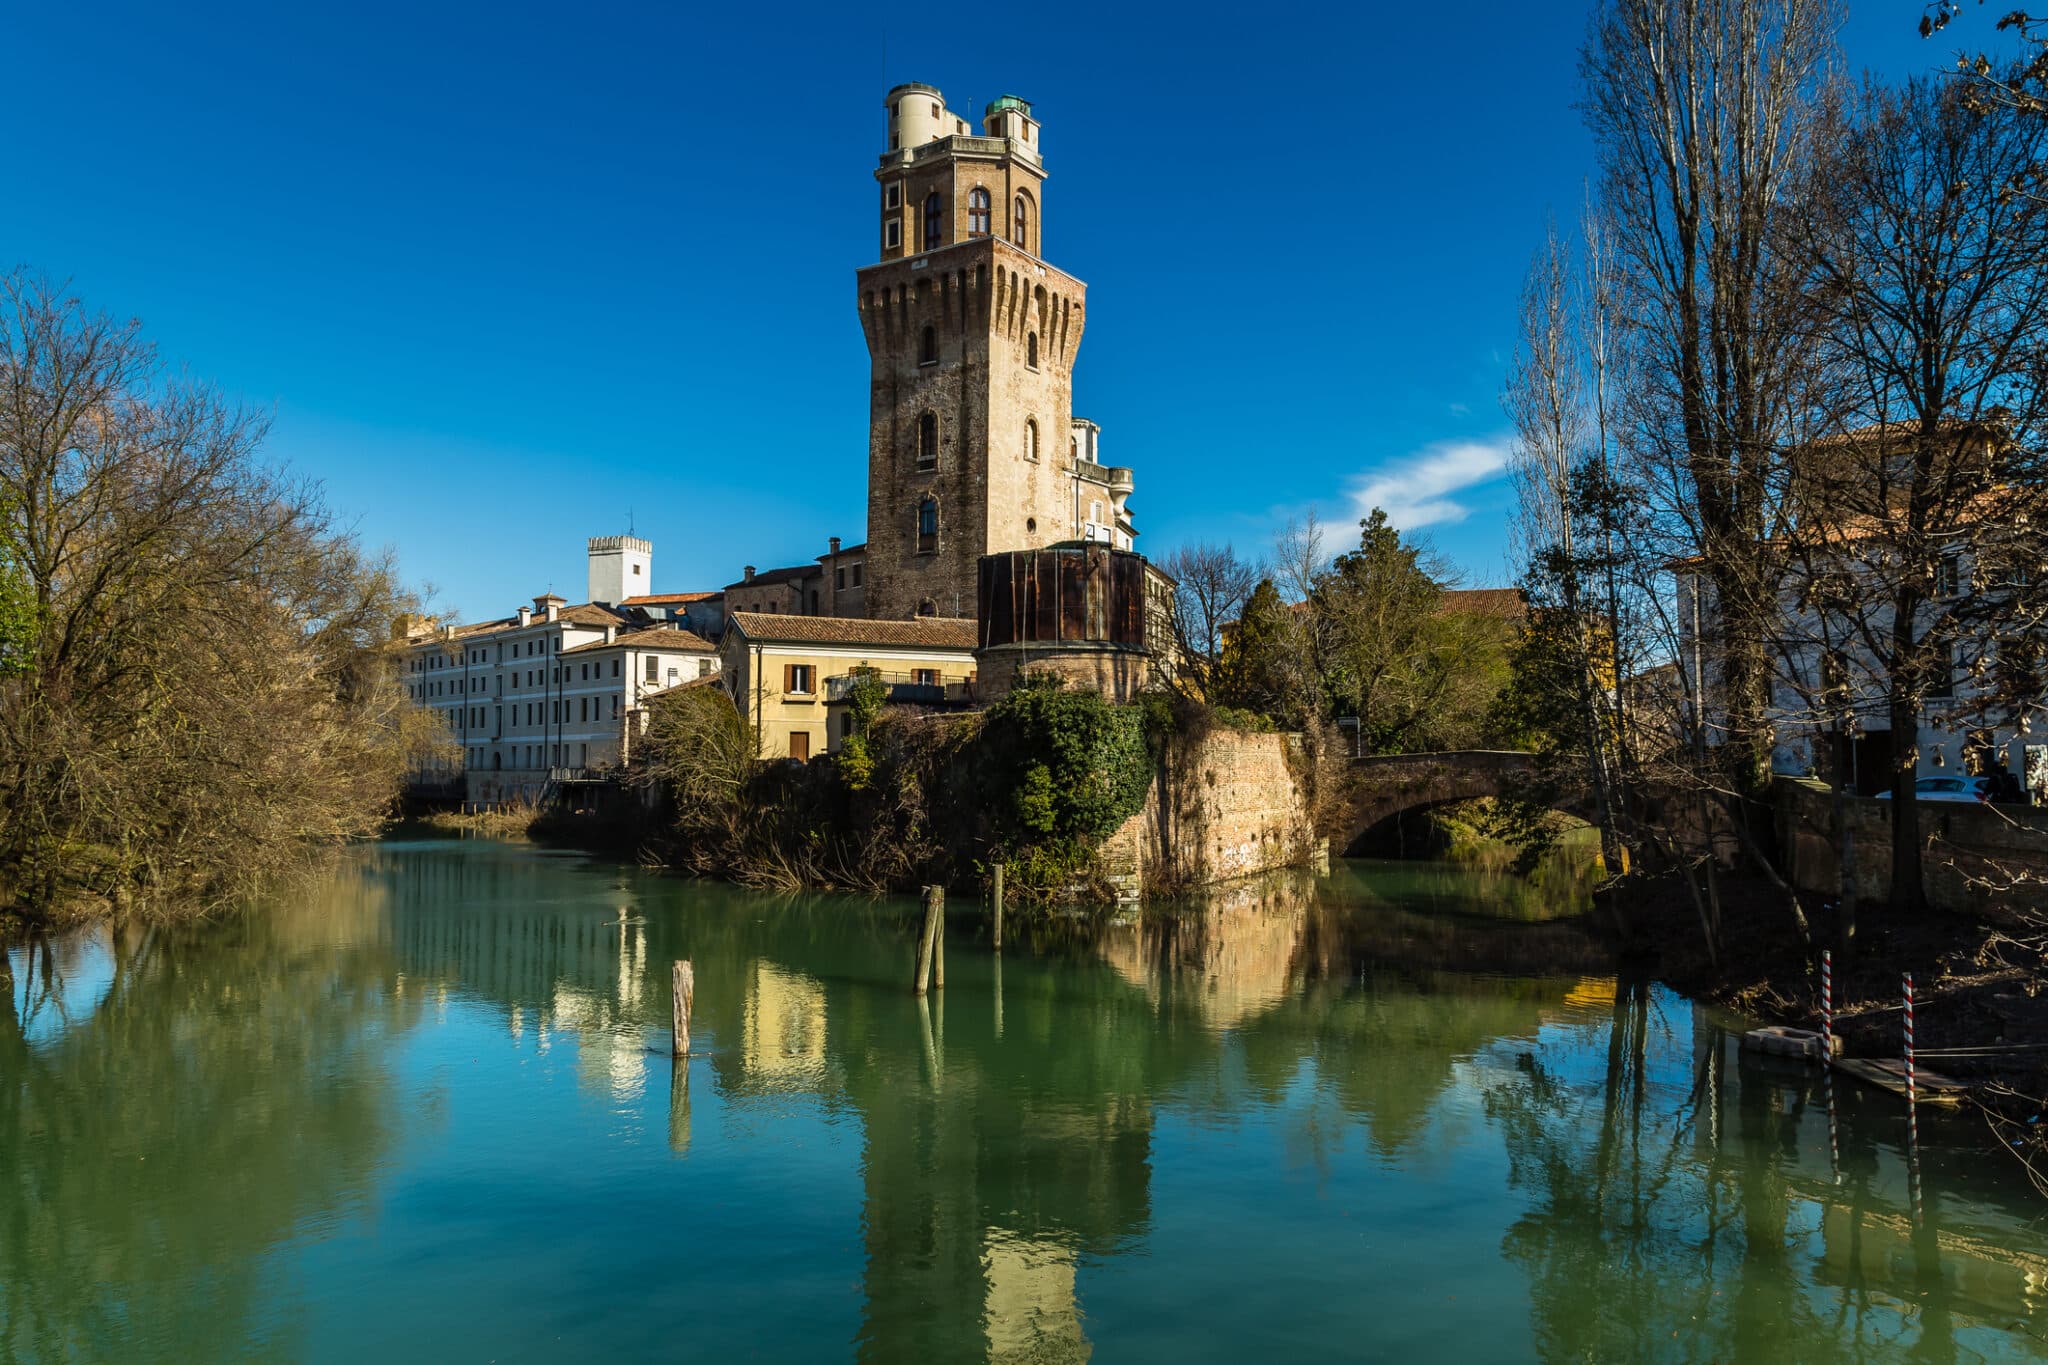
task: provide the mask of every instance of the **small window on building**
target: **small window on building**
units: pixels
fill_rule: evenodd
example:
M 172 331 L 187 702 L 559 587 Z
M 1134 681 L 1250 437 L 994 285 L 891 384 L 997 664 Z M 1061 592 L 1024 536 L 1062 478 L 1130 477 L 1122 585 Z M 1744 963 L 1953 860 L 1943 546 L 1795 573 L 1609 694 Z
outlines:
M 1960 561 L 1956 556 L 1945 556 L 1937 562 L 1935 578 L 1935 595 L 1941 598 L 1954 598 L 1962 595 L 1965 586 Z
M 919 358 L 920 365 L 936 365 L 939 359 L 939 350 L 936 329 L 928 325 L 923 328 L 920 341 Z
M 938 102 L 933 102 L 931 106 L 931 116 L 935 119 L 941 118 L 943 112 L 942 107 Z
M 939 456 L 939 423 L 935 413 L 926 412 L 919 418 L 917 454 L 917 468 L 921 471 L 928 471 L 936 468 Z
M 923 249 L 929 251 L 942 245 L 943 223 L 943 199 L 939 193 L 933 192 L 926 197 L 923 208 Z
M 813 692 L 814 666 L 806 664 L 785 664 L 784 692 L 789 695 L 808 695 Z
M 992 230 L 992 200 L 987 188 L 977 187 L 969 193 L 969 237 L 985 237 L 990 235 Z
M 935 499 L 927 497 L 919 505 L 917 521 L 917 554 L 935 553 L 938 530 L 938 505 Z
M 891 183 L 885 187 L 885 208 L 892 210 L 900 208 L 902 188 L 901 183 Z
M 913 672 L 913 680 L 917 685 L 928 686 L 936 686 L 940 683 L 938 670 L 926 668 L 915 668 Z
M 835 583 L 835 591 L 843 591 L 846 587 L 846 570 L 842 567 L 835 569 L 834 573 Z
M 885 248 L 892 250 L 899 248 L 901 244 L 901 225 L 898 220 L 890 219 L 885 225 Z
M 1070 460 L 1077 463 L 1079 462 L 1078 444 L 1078 438 L 1070 438 Z
M 615 678 L 620 677 L 621 673 L 621 660 L 617 658 L 613 658 L 611 666 L 611 676 Z
M 1024 447 L 1024 458 L 1032 462 L 1037 462 L 1039 458 L 1038 428 L 1034 419 L 1027 419 L 1025 428 Z
M 1028 197 L 1021 192 L 1015 196 L 1013 211 L 1012 239 L 1014 244 L 1021 249 L 1029 250 L 1029 235 L 1030 209 Z
M 697 676 L 700 678 L 709 676 L 711 669 L 711 661 L 707 659 L 700 659 L 698 662 Z
M 1027 334 L 1026 363 L 1029 368 L 1036 370 L 1038 366 L 1038 342 L 1035 332 Z
M 863 578 L 863 568 L 862 564 L 855 564 L 852 568 L 852 583 L 853 587 L 858 588 L 862 586 Z
M 651 682 L 659 681 L 659 660 L 657 656 L 650 655 L 645 658 L 645 680 Z

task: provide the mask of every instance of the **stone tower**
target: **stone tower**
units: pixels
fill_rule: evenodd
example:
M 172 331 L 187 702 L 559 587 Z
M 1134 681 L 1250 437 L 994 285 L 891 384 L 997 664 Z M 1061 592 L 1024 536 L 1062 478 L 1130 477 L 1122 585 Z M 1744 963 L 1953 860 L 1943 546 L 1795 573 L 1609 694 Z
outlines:
M 587 543 L 588 561 L 588 601 L 614 606 L 628 598 L 651 593 L 651 542 L 628 535 L 590 537 Z
M 906 83 L 887 94 L 889 145 L 877 168 L 880 261 L 858 272 L 858 305 L 872 364 L 866 608 L 871 617 L 972 616 L 976 609 L 978 560 L 991 551 L 1035 548 L 1076 535 L 1071 373 L 1084 322 L 1085 285 L 1043 261 L 1043 167 L 1031 105 L 1011 95 L 992 101 L 975 124 L 947 109 L 938 89 Z

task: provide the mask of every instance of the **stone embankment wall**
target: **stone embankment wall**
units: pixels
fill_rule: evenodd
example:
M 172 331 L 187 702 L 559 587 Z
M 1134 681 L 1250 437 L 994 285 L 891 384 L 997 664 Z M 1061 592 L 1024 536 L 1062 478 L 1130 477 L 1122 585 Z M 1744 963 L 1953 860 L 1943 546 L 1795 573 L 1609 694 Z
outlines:
M 1215 730 L 1175 740 L 1163 758 L 1143 808 L 1104 843 L 1103 864 L 1119 885 L 1151 895 L 1170 894 L 1284 867 L 1305 865 L 1313 858 L 1315 841 L 1298 736 Z
M 1956 803 L 1918 803 L 1917 811 L 1927 896 L 1933 907 L 2007 925 L 2048 912 L 2048 810 Z M 1828 896 L 1838 893 L 1840 858 L 1834 832 L 1834 797 L 1828 786 L 1814 781 L 1780 778 L 1776 787 L 1777 833 L 1796 887 Z M 1856 876 L 1855 894 L 1859 900 L 1881 900 L 1888 897 L 1893 815 L 1888 801 L 1851 796 L 1844 801 Z

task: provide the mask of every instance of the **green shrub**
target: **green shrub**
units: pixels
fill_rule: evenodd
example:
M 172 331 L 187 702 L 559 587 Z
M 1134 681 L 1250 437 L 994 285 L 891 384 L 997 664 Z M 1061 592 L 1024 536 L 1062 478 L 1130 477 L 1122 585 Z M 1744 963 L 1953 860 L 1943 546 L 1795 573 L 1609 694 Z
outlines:
M 999 840 L 1014 847 L 1044 838 L 1101 840 L 1141 808 L 1153 774 L 1154 760 L 1145 736 L 1145 715 L 1138 707 L 1116 707 L 1096 693 L 1069 689 L 1055 676 L 1026 674 L 1012 692 L 988 710 L 980 767 L 988 808 L 1003 814 Z

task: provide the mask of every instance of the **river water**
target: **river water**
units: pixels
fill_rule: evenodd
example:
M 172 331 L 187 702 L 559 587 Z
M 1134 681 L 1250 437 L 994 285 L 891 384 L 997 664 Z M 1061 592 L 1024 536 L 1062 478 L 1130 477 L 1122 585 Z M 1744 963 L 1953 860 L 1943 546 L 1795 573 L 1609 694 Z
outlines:
M 912 906 L 824 897 L 766 897 L 519 846 L 445 841 L 364 849 L 316 888 L 212 925 L 98 932 L 10 952 L 12 1008 L 0 1010 L 0 1360 L 552 1361 L 590 1359 L 977 1361 L 2034 1359 L 2048 1349 L 2048 1208 L 1972 1121 L 1924 1116 L 1916 1181 L 1899 1102 L 1849 1087 L 1825 1087 L 1739 1054 L 1730 1021 L 1659 986 L 1619 979 L 1570 924 L 1543 921 L 1506 882 L 1441 866 L 1346 864 L 1327 880 L 1260 883 L 1183 914 L 1017 930 L 999 959 L 973 906 L 953 906 L 943 994 L 911 995 Z M 668 1055 L 671 961 L 688 957 L 695 969 L 694 1055 L 677 1068 Z

